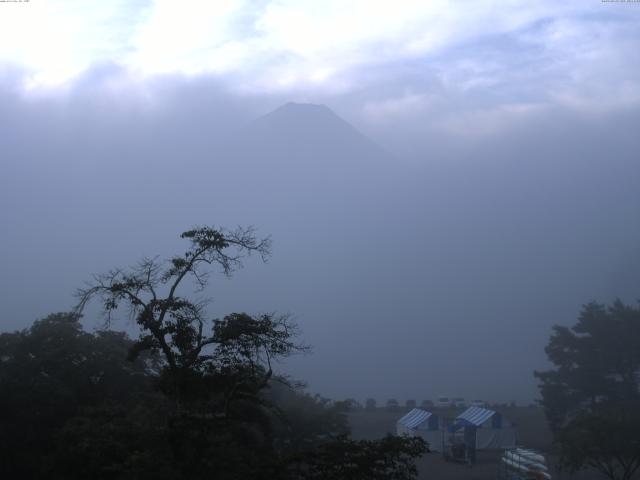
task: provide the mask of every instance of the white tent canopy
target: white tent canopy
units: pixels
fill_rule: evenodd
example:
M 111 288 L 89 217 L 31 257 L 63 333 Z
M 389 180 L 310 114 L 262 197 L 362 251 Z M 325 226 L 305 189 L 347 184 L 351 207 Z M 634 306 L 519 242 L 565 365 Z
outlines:
M 431 412 L 419 408 L 415 408 L 399 419 L 396 424 L 396 430 L 398 435 L 416 436 L 422 437 L 428 443 L 431 450 L 440 450 L 442 439 L 442 435 L 439 417 Z
M 516 441 L 516 437 L 514 425 L 497 412 L 492 410 L 479 407 L 470 407 L 459 415 L 450 429 L 454 430 L 462 428 L 475 430 L 476 445 L 476 449 L 480 450 L 489 449 L 498 449 L 515 446 Z

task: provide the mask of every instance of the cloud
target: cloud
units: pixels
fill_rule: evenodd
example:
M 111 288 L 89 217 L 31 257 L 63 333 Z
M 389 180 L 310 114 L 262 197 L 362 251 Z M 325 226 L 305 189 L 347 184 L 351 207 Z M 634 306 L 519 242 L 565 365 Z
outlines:
M 431 129 L 439 130 L 460 138 L 475 138 L 500 134 L 511 129 L 516 128 L 549 110 L 549 105 L 520 103 L 522 104 L 506 104 L 491 108 L 465 111 L 457 113 L 452 113 L 431 123 Z
M 405 92 L 404 94 L 398 97 L 388 98 L 381 100 L 366 102 L 363 108 L 363 113 L 366 120 L 375 123 L 387 123 L 402 119 L 410 118 L 427 112 L 435 106 L 441 103 L 441 99 L 434 95 Z
M 172 25 L 172 7 L 149 1 L 123 22 L 107 4 L 86 27 L 69 21 L 71 37 L 90 39 L 65 53 L 79 72 L 64 82 L 65 87 L 34 85 L 26 94 L 21 88 L 25 78 L 57 78 L 34 61 L 24 68 L 0 68 L 0 123 L 4 125 L 3 173 L 0 177 L 0 219 L 8 228 L 1 259 L 8 328 L 21 328 L 38 315 L 68 307 L 71 292 L 90 273 L 134 260 L 141 254 L 170 253 L 180 246 L 172 238 L 178 228 L 203 222 L 254 224 L 277 239 L 274 260 L 261 274 L 253 268 L 234 282 L 215 285 L 216 313 L 236 308 L 289 309 L 302 316 L 308 337 L 319 353 L 296 371 L 322 392 L 335 397 L 376 395 L 376 377 L 354 386 L 348 374 L 366 380 L 367 368 L 340 369 L 364 330 L 370 333 L 361 364 L 371 365 L 383 344 L 389 376 L 412 359 L 396 355 L 402 331 L 444 338 L 501 335 L 512 339 L 507 355 L 519 361 L 505 370 L 502 355 L 484 357 L 482 368 L 509 378 L 509 389 L 491 392 L 498 397 L 530 400 L 535 388 L 528 372 L 539 367 L 551 322 L 572 320 L 580 302 L 609 294 L 599 286 L 608 278 L 609 262 L 622 262 L 625 251 L 639 243 L 634 221 L 638 218 L 637 160 L 638 67 L 631 61 L 638 36 L 626 18 L 559 18 L 547 3 L 542 13 L 516 12 L 517 2 L 504 3 L 510 13 L 494 31 L 489 21 L 472 26 L 476 11 L 461 13 L 457 3 L 443 15 L 461 19 L 455 38 L 418 16 L 421 5 L 415 7 L 417 24 L 424 20 L 424 33 L 400 29 L 402 14 L 386 27 L 359 25 L 352 34 L 346 28 L 363 9 L 350 12 L 326 49 L 319 38 L 290 48 L 297 35 L 279 32 L 278 16 L 292 9 L 319 8 L 308 16 L 331 35 L 331 15 L 317 5 L 265 2 L 250 13 L 244 4 L 229 3 L 224 15 L 213 4 L 193 31 L 163 57 L 161 48 L 144 60 L 165 27 L 169 38 L 181 35 Z M 261 151 L 238 176 L 224 173 L 234 158 L 223 147 L 248 137 L 237 136 L 243 124 L 292 98 L 325 103 L 398 155 L 389 175 L 357 173 L 358 182 L 347 182 L 349 196 L 377 185 L 390 185 L 374 191 L 375 201 L 345 210 L 341 197 L 308 190 L 290 169 L 272 170 L 288 187 L 278 189 L 258 173 L 270 167 Z M 241 44 L 240 59 L 207 64 L 205 56 Z M 416 395 L 411 383 L 399 378 L 383 395 Z M 436 365 L 440 351 L 429 348 L 419 365 Z M 310 206 L 287 197 L 288 188 L 308 194 Z M 111 43 L 104 38 L 115 21 L 124 34 Z M 258 24 L 272 6 L 286 6 L 267 24 Z M 311 291 L 292 272 L 297 268 L 314 280 Z M 23 291 L 40 291 L 37 301 L 24 306 Z M 343 218 L 348 230 L 320 226 Z M 434 372 L 437 383 L 446 388 L 447 372 Z M 202 33 L 217 21 L 220 27 L 216 37 Z M 611 294 L 631 294 L 632 285 L 623 279 L 622 289 Z M 77 16 L 85 3 L 67 3 Z M 373 4 L 383 14 L 394 15 L 386 6 Z M 187 23 L 192 12 L 174 14 Z M 584 111 L 603 117 L 590 122 Z M 336 345 L 336 327 L 345 333 Z M 391 244 L 393 255 L 380 255 Z
M 150 105 L 163 101 L 153 84 L 163 79 L 210 80 L 228 93 L 242 96 L 272 98 L 271 105 L 293 99 L 343 106 L 338 109 L 378 131 L 395 122 L 412 135 L 422 135 L 425 131 L 491 135 L 536 116 L 540 109 L 553 106 L 594 115 L 637 107 L 640 88 L 640 67 L 631 61 L 640 43 L 637 27 L 640 9 L 601 4 L 509 1 L 404 1 L 392 2 L 355 0 L 347 3 L 335 1 L 249 0 L 194 1 L 187 4 L 168 0 L 98 2 L 91 0 L 62 2 L 34 0 L 28 4 L 2 4 L 0 19 L 0 70 L 10 65 L 13 73 L 0 81 L 18 83 L 33 95 L 67 92 L 77 88 L 106 93 L 112 99 L 129 89 Z
M 249 6 L 244 0 L 220 0 L 213 2 L 205 0 L 196 0 L 187 4 L 170 0 L 156 0 L 149 9 L 148 15 L 137 25 L 130 41 L 130 52 L 125 53 L 124 61 L 131 69 L 149 74 L 181 72 L 187 74 L 210 72 L 223 72 L 240 68 L 249 53 L 250 43 L 237 34 L 236 24 Z
M 309 70 L 308 80 L 317 82 L 358 66 L 413 59 L 443 53 L 454 47 L 490 36 L 510 35 L 548 18 L 577 18 L 594 10 L 593 6 L 568 6 L 549 1 L 537 2 L 457 1 L 435 0 L 428 2 L 413 0 L 394 2 L 356 0 L 346 3 L 333 0 L 324 2 L 277 0 L 256 3 L 243 0 L 195 1 L 186 4 L 170 0 L 156 0 L 149 2 L 100 1 L 44 2 L 36 0 L 30 4 L 6 9 L 2 26 L 5 47 L 0 53 L 0 58 L 23 63 L 52 78 L 86 69 L 94 62 L 109 61 L 150 73 L 181 72 L 187 74 L 234 71 L 254 72 L 252 67 L 263 68 L 265 62 L 285 74 L 301 66 Z M 547 40 L 564 45 L 562 36 L 547 35 Z M 615 23 L 623 16 L 608 19 L 608 24 Z M 302 82 L 306 79 L 299 74 L 294 76 Z M 566 38 L 573 43 L 576 38 Z
M 25 84 L 29 86 L 61 84 L 74 78 L 95 64 L 117 61 L 126 50 L 131 26 L 144 11 L 140 1 L 115 0 L 108 2 L 73 0 L 61 2 L 55 1 L 33 0 L 27 3 L 5 3 L 0 6 L 0 63 L 18 65 L 26 70 Z

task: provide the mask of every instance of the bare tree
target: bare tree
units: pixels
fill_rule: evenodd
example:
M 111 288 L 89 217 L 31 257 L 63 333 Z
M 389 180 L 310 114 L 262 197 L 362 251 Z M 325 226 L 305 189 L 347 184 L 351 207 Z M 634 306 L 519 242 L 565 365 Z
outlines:
M 270 238 L 257 239 L 253 228 L 240 228 L 230 231 L 208 227 L 197 227 L 180 235 L 191 243 L 185 253 L 165 261 L 148 257 L 129 269 L 116 269 L 94 277 L 93 281 L 77 292 L 78 302 L 76 310 L 79 314 L 92 299 L 100 298 L 107 325 L 112 321 L 113 312 L 121 306 L 127 307 L 131 316 L 140 327 L 142 334 L 130 352 L 131 359 L 147 350 L 161 352 L 166 362 L 166 376 L 170 381 L 172 391 L 182 398 L 189 393 L 193 394 L 193 380 L 198 379 L 201 391 L 203 379 L 216 386 L 205 390 L 224 392 L 223 401 L 225 412 L 230 401 L 240 395 L 254 394 L 266 385 L 272 375 L 272 360 L 306 348 L 291 340 L 297 333 L 295 325 L 287 315 L 279 316 L 268 314 L 253 316 L 243 313 L 233 313 L 220 320 L 208 321 L 206 317 L 206 301 L 191 300 L 178 292 L 189 280 L 194 281 L 196 290 L 205 290 L 212 269 L 217 266 L 223 274 L 229 276 L 242 265 L 242 260 L 252 254 L 258 254 L 265 262 L 270 253 Z

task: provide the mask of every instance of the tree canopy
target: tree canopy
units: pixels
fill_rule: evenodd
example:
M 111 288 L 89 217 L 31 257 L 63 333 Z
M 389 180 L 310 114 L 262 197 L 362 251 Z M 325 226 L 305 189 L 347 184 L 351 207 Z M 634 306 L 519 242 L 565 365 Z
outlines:
M 247 256 L 255 253 L 266 259 L 270 252 L 270 239 L 257 239 L 252 229 L 226 230 L 200 226 L 181 234 L 189 244 L 185 253 L 165 261 L 149 257 L 130 268 L 113 270 L 97 276 L 78 292 L 78 308 L 72 313 L 51 315 L 28 330 L 0 336 L 0 472 L 8 478 L 180 479 L 238 479 L 375 478 L 412 479 L 416 474 L 414 459 L 428 448 L 421 439 L 392 438 L 363 442 L 349 439 L 345 402 L 334 402 L 302 392 L 273 370 L 275 360 L 307 349 L 297 339 L 297 327 L 289 316 L 265 313 L 232 312 L 220 319 L 207 317 L 206 302 L 194 300 L 188 291 L 194 287 L 197 293 L 205 289 L 212 269 L 217 267 L 223 275 L 231 275 Z M 99 300 L 106 318 L 105 330 L 92 333 L 83 332 L 79 319 L 85 305 L 94 299 Z M 117 309 L 125 309 L 140 327 L 140 337 L 133 340 L 109 329 Z
M 144 401 L 146 395 L 153 395 L 153 378 L 159 370 L 159 359 L 151 355 L 143 355 L 133 362 L 125 362 L 126 354 L 133 344 L 122 332 L 100 331 L 93 334 L 83 331 L 78 315 L 59 313 L 36 322 L 28 330 L 0 334 L 0 470 L 5 478 L 38 478 L 63 457 L 62 449 L 71 447 L 72 443 L 59 443 L 62 431 L 91 411 L 96 415 L 98 407 L 104 412 L 116 408 L 123 411 L 132 410 Z
M 584 306 L 575 325 L 570 328 L 556 325 L 545 352 L 556 368 L 543 372 L 536 372 L 542 396 L 542 402 L 565 467 L 575 470 L 588 466 L 596 469 L 612 480 L 629 480 L 640 467 L 640 308 L 626 305 L 618 300 L 608 307 L 595 302 Z

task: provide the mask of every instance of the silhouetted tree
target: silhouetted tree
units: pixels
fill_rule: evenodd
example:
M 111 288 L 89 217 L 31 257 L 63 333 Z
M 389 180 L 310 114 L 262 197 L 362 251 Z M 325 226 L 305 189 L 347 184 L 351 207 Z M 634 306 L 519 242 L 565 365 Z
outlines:
M 406 408 L 411 409 L 416 407 L 416 400 L 410 399 L 408 401 L 407 399 L 405 404 Z
M 541 382 L 542 403 L 561 454 L 563 464 L 567 469 L 575 470 L 588 466 L 593 467 L 612 480 L 629 480 L 640 465 L 640 309 L 625 305 L 617 300 L 610 308 L 598 303 L 590 303 L 582 309 L 577 324 L 570 328 L 556 326 L 545 351 L 556 369 L 535 373 Z
M 360 402 L 353 398 L 346 398 L 346 399 L 338 403 L 341 403 L 347 411 L 355 411 L 362 410 L 363 406 Z
M 319 395 L 311 395 L 298 388 L 290 388 L 288 384 L 280 382 L 277 378 L 271 382 L 269 388 L 262 393 L 268 401 L 277 407 L 274 425 L 274 434 L 280 451 L 287 454 L 297 453 L 308 450 L 326 442 L 330 439 L 341 437 L 349 434 L 349 430 L 347 418 L 348 404 L 344 402 L 333 402 Z
M 385 471 L 397 476 L 387 478 L 409 479 L 415 476 L 414 458 L 423 452 L 419 444 L 393 441 L 359 443 L 344 439 L 347 431 L 343 404 L 330 402 L 319 397 L 295 396 L 286 409 L 273 402 L 265 392 L 274 385 L 273 361 L 307 348 L 295 342 L 296 328 L 288 316 L 268 314 L 253 316 L 243 313 L 233 313 L 210 322 L 206 318 L 206 302 L 197 302 L 179 292 L 191 280 L 200 290 L 206 287 L 211 267 L 218 266 L 223 274 L 228 275 L 241 266 L 243 257 L 257 252 L 264 260 L 269 254 L 270 240 L 256 238 L 252 229 L 224 230 L 201 226 L 180 235 L 190 243 L 184 254 L 163 262 L 156 259 L 145 259 L 133 268 L 116 270 L 94 277 L 94 281 L 79 291 L 78 313 L 93 298 L 100 298 L 108 325 L 114 310 L 125 306 L 143 332 L 129 352 L 129 358 L 134 361 L 142 352 L 158 353 L 164 361 L 158 377 L 158 386 L 169 401 L 163 434 L 169 447 L 164 459 L 170 458 L 172 475 L 176 478 L 259 479 L 279 479 L 298 478 L 299 471 L 318 472 L 332 469 L 334 479 L 363 478 L 367 474 Z M 113 442 L 126 430 L 115 415 L 113 423 L 100 412 L 92 417 L 93 431 L 87 432 L 86 423 L 71 426 L 63 433 L 72 440 L 85 434 L 110 451 L 119 451 L 119 445 L 136 445 L 136 440 Z M 329 459 L 325 452 L 337 452 L 346 447 L 352 454 Z M 309 408 L 302 419 L 296 420 L 295 408 L 306 404 Z M 136 478 L 132 469 L 126 471 L 118 465 L 114 470 L 121 476 Z M 140 472 L 141 460 L 134 471 Z
M 146 350 L 158 351 L 163 354 L 169 373 L 179 376 L 181 372 L 199 371 L 204 370 L 212 358 L 202 351 L 212 344 L 224 345 L 220 353 L 233 357 L 239 354 L 250 357 L 253 362 L 265 358 L 270 361 L 269 351 L 275 355 L 288 353 L 295 345 L 281 341 L 290 338 L 286 320 L 274 320 L 268 316 L 253 320 L 246 315 L 234 314 L 221 321 L 215 321 L 212 333 L 205 312 L 206 302 L 195 301 L 180 295 L 179 287 L 189 280 L 195 281 L 201 291 L 205 288 L 210 274 L 208 267 L 217 266 L 227 277 L 242 264 L 242 259 L 254 252 L 266 259 L 270 252 L 270 239 L 256 239 L 252 229 L 239 228 L 231 232 L 208 227 L 200 227 L 182 233 L 181 238 L 188 240 L 190 246 L 182 256 L 175 256 L 168 261 L 146 258 L 130 269 L 117 269 L 94 277 L 94 281 L 78 291 L 78 313 L 95 296 L 103 301 L 103 310 L 109 323 L 113 312 L 121 306 L 127 307 L 143 333 L 131 353 L 132 358 Z M 275 335 L 275 348 L 271 348 L 268 329 L 276 324 L 285 330 Z M 252 346 L 256 346 L 257 356 L 246 349 Z
M 126 307 L 143 332 L 128 354 L 134 360 L 142 351 L 158 352 L 165 359 L 159 382 L 160 389 L 175 403 L 169 422 L 173 453 L 185 477 L 198 478 L 216 469 L 218 478 L 269 475 L 264 459 L 274 458 L 271 434 L 270 411 L 259 393 L 268 386 L 273 374 L 272 361 L 305 349 L 293 341 L 297 329 L 288 317 L 268 314 L 253 316 L 243 313 L 233 313 L 220 320 L 207 321 L 206 302 L 195 301 L 180 293 L 180 287 L 191 279 L 200 290 L 206 288 L 211 266 L 217 266 L 226 276 L 242 265 L 242 259 L 253 252 L 261 255 L 264 261 L 269 254 L 270 242 L 268 238 L 257 239 L 252 229 L 239 228 L 231 231 L 199 226 L 180 235 L 190 243 L 186 252 L 165 262 L 146 258 L 133 268 L 115 270 L 95 277 L 93 282 L 78 292 L 80 312 L 93 297 L 100 298 L 108 323 L 115 310 L 122 306 Z
M 159 369 L 159 359 L 146 353 L 133 362 L 125 362 L 127 352 L 134 343 L 122 333 L 101 330 L 93 334 L 84 332 L 76 314 L 60 313 L 35 322 L 29 329 L 13 333 L 0 334 L 0 473 L 3 478 L 39 478 L 48 475 L 57 468 L 61 450 L 72 445 L 60 441 L 60 431 L 71 422 L 79 422 L 89 409 L 107 411 L 116 407 L 122 410 L 133 409 L 148 395 L 153 395 L 152 387 L 154 377 Z M 81 458 L 80 452 L 75 452 L 75 458 Z
M 344 437 L 340 437 L 334 441 L 323 444 L 315 451 L 299 455 L 292 463 L 292 480 L 322 480 L 326 479 L 363 480 L 403 480 L 415 478 L 417 474 L 417 470 L 414 459 L 428 451 L 428 444 L 421 437 L 402 437 L 389 435 L 378 441 L 361 440 L 357 441 Z

